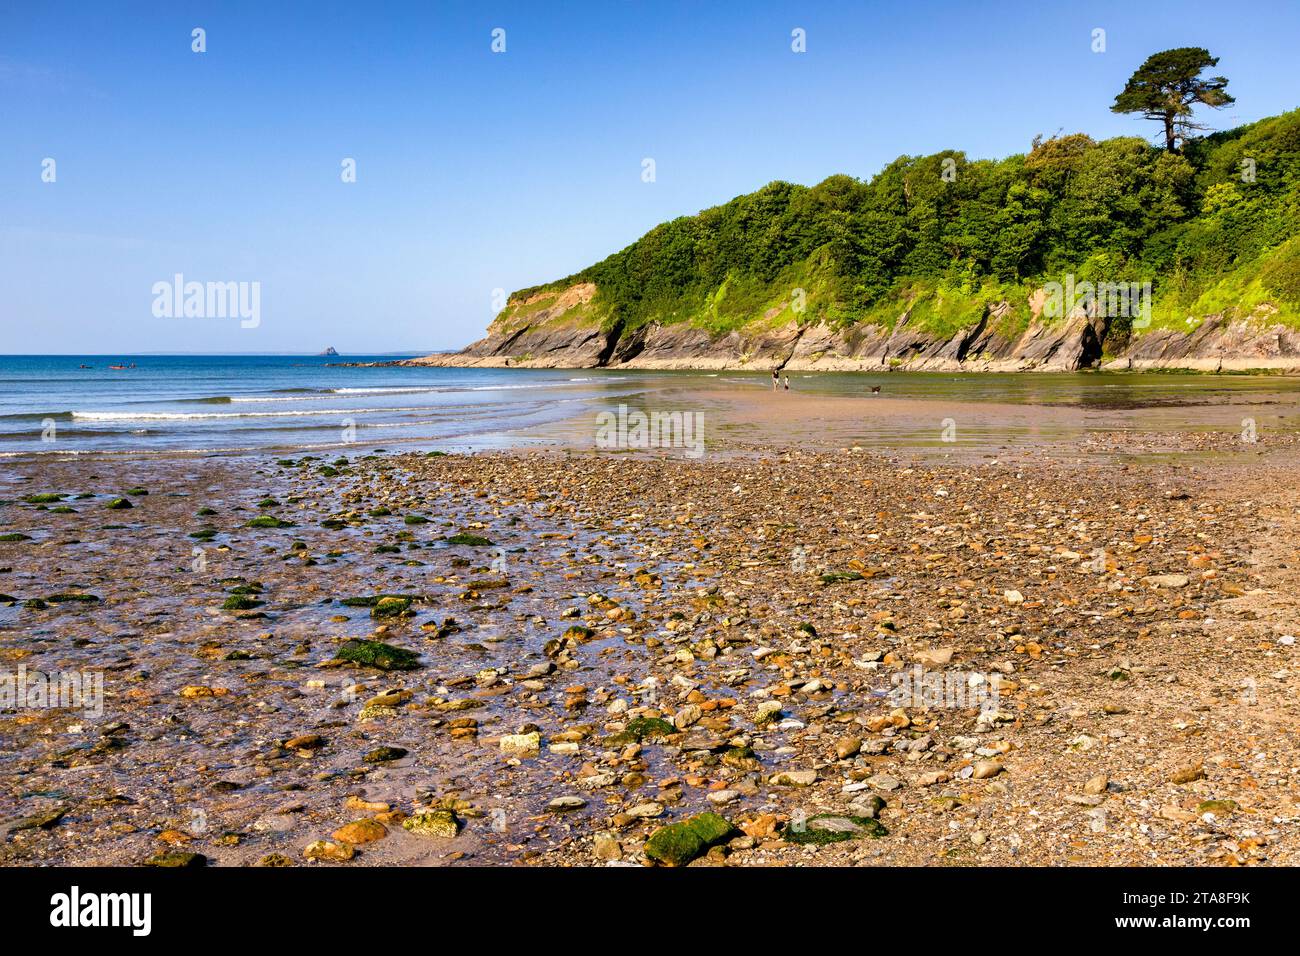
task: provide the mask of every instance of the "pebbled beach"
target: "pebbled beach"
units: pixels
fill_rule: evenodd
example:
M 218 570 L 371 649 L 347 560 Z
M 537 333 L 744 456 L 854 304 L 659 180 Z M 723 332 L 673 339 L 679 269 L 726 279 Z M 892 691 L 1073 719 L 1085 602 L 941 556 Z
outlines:
M 12 705 L 0 714 L 0 862 L 11 864 L 302 865 L 682 865 L 1295 864 L 1300 861 L 1296 677 L 1295 436 L 1279 407 L 1248 444 L 1237 431 L 1240 408 L 1152 409 L 1095 419 L 1073 409 L 981 406 L 958 411 L 966 442 L 940 442 L 935 403 L 696 392 L 691 401 L 710 410 L 709 454 L 693 461 L 676 450 L 592 451 L 589 421 L 549 429 L 535 450 L 432 455 L 395 448 L 240 456 L 10 460 L 0 495 L 0 652 L 6 672 L 102 674 L 102 712 Z M 860 439 L 868 402 L 884 420 L 936 431 L 928 443 Z

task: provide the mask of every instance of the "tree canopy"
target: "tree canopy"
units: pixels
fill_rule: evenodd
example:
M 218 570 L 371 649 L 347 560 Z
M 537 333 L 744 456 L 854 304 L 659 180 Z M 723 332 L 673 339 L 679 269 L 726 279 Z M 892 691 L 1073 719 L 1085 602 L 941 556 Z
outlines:
M 1137 69 L 1117 96 L 1111 110 L 1117 113 L 1140 113 L 1146 118 L 1162 122 L 1167 149 L 1172 152 L 1194 132 L 1207 128 L 1193 121 L 1193 106 L 1200 104 L 1219 109 L 1236 101 L 1226 90 L 1228 79 L 1222 76 L 1200 77 L 1204 71 L 1217 65 L 1220 58 L 1210 56 L 1208 49 L 1196 47 L 1183 47 L 1160 52 L 1152 55 Z

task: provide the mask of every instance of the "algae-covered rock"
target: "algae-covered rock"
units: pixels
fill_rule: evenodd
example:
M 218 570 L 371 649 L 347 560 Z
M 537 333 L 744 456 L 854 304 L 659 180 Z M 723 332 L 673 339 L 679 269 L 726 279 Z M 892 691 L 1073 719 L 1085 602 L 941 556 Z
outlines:
M 144 862 L 143 866 L 170 868 L 178 868 L 201 867 L 205 865 L 207 861 L 205 856 L 198 853 L 178 851 L 172 852 L 161 852 L 151 857 Z
M 9 829 L 14 831 L 32 829 L 50 829 L 57 825 L 68 812 L 70 808 L 66 805 L 62 805 L 24 817 L 9 824 Z
M 15 542 L 31 540 L 31 536 L 18 532 L 7 532 L 9 533 L 0 534 L 0 542 Z
M 662 718 L 652 717 L 637 717 L 627 722 L 623 731 L 606 739 L 606 744 L 615 746 L 628 743 L 641 742 L 648 739 L 654 740 L 678 733 L 678 729 L 669 721 Z
M 263 603 L 249 596 L 240 594 L 231 596 L 226 599 L 221 606 L 221 610 L 232 611 L 241 611 L 253 609 L 261 605 Z
M 751 746 L 739 746 L 728 749 L 722 756 L 722 763 L 726 766 L 747 772 L 756 770 L 761 767 L 761 761 Z
M 339 648 L 336 659 L 350 663 L 372 667 L 382 670 L 412 670 L 420 667 L 419 655 L 412 651 L 377 641 L 354 639 L 348 641 Z
M 286 528 L 293 527 L 294 523 L 277 517 L 272 515 L 259 515 L 248 522 L 244 527 L 251 528 Z
M 804 845 L 822 845 L 867 837 L 878 838 L 888 835 L 888 831 L 879 821 L 870 817 L 833 814 L 820 814 L 808 818 L 799 825 L 789 824 L 780 833 L 784 841 Z
M 386 762 L 398 760 L 406 756 L 408 752 L 405 748 L 392 746 L 381 746 L 371 750 L 364 755 L 363 760 L 371 763 Z
M 1239 808 L 1237 802 L 1229 799 L 1212 799 L 1200 803 L 1197 807 L 1197 813 L 1213 813 L 1216 815 L 1225 815 L 1233 813 Z
M 704 853 L 711 847 L 725 841 L 737 831 L 731 823 L 716 813 L 709 812 L 694 816 L 684 821 L 663 827 L 653 833 L 645 845 L 644 852 L 649 859 L 671 866 L 683 866 Z
M 476 547 L 485 547 L 490 546 L 494 543 L 488 538 L 466 532 L 462 532 L 446 538 L 447 543 L 453 545 L 460 545 Z
M 411 605 L 415 599 L 414 595 L 398 594 L 379 594 L 368 596 L 360 596 L 343 598 L 340 603 L 350 607 L 370 607 L 372 617 L 379 618 L 407 616 L 410 612 Z
M 445 808 L 417 813 L 405 819 L 402 824 L 403 828 L 414 834 L 425 836 L 448 838 L 455 837 L 459 831 L 461 824 L 454 812 Z
M 865 580 L 864 576 L 860 573 L 856 571 L 843 571 L 839 572 L 829 572 L 821 575 L 820 579 L 823 584 L 831 584 Z
M 380 598 L 371 609 L 371 617 L 378 618 L 399 617 L 409 614 L 412 601 L 411 597 L 405 596 L 388 595 Z
M 123 510 L 135 507 L 128 499 L 122 497 L 118 497 L 112 499 L 106 503 L 105 508 L 112 510 Z
M 51 493 L 40 493 L 25 496 L 21 499 L 26 503 L 31 504 L 50 504 L 60 502 L 66 495 Z

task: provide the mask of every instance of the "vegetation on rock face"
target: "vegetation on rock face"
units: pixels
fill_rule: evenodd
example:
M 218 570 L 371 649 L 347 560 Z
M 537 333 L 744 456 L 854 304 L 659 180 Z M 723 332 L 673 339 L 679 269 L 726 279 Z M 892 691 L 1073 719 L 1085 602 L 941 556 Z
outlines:
M 1300 110 L 1202 138 L 1186 138 L 1174 152 L 1135 136 L 1097 141 L 1082 133 L 1035 139 L 1029 152 L 999 160 L 971 159 L 959 150 L 898 158 L 867 182 L 837 174 L 810 188 L 778 181 L 722 205 L 659 225 L 629 246 L 573 276 L 514 294 L 495 327 L 516 328 L 549 307 L 563 290 L 593 282 L 595 297 L 565 313 L 565 319 L 625 333 L 651 322 L 685 322 L 715 332 L 799 323 L 893 325 L 905 311 L 914 326 L 938 333 L 976 324 L 989 303 L 1007 301 L 1013 308 L 998 320 L 1014 333 L 1030 322 L 1029 295 L 1046 281 L 1152 282 L 1153 327 L 1187 328 L 1186 319 L 1224 310 L 1300 327 Z M 1199 103 L 1226 97 L 1215 78 Z M 1181 106 L 1173 108 L 1182 140 L 1190 123 Z M 1128 318 L 1112 323 L 1112 336 L 1129 334 Z

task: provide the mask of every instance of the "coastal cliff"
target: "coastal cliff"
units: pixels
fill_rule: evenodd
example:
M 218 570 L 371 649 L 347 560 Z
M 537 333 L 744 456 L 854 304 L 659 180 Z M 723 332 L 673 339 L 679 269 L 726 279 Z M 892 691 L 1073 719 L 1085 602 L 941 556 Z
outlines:
M 906 311 L 891 326 L 857 325 L 836 329 L 821 323 L 803 323 L 793 320 L 773 325 L 770 317 L 739 329 L 717 333 L 686 323 L 663 325 L 653 321 L 629 332 L 607 331 L 572 314 L 574 307 L 591 303 L 596 291 L 590 283 L 567 290 L 556 303 L 529 315 L 528 320 L 492 324 L 487 336 L 457 353 L 433 355 L 403 362 L 412 365 L 551 368 L 726 369 L 864 371 L 904 368 L 915 370 L 1070 370 L 1094 364 L 1101 354 L 1101 343 L 1106 331 L 1106 321 L 1077 312 L 1063 322 L 1032 321 L 1020 332 L 1003 321 L 1013 310 L 1007 302 L 991 304 L 974 324 L 949 334 L 939 334 L 915 322 Z
M 1133 136 L 1097 141 L 1083 134 L 1035 140 L 1030 152 L 1000 160 L 969 160 L 960 151 L 897 159 L 868 182 L 834 175 L 813 188 L 778 182 L 697 214 L 663 223 L 624 249 L 571 276 L 514 293 L 480 340 L 459 352 L 411 360 L 411 365 L 832 370 L 1067 371 L 1081 368 L 1300 371 L 1300 110 L 1188 142 L 1180 151 L 1163 150 Z
M 970 324 L 943 334 L 926 328 L 905 310 L 892 325 L 855 325 L 838 329 L 822 323 L 760 322 L 719 334 L 687 323 L 643 325 L 627 333 L 603 330 L 580 314 L 596 296 L 594 285 L 575 286 L 535 312 L 522 302 L 510 322 L 494 322 L 485 337 L 461 351 L 406 360 L 397 364 L 468 367 L 582 368 L 834 371 L 1071 371 L 1083 369 L 1300 372 L 1300 331 L 1272 320 L 1267 309 L 1250 314 L 1228 311 L 1185 322 L 1187 331 L 1165 327 L 1144 333 L 1130 331 L 1124 341 L 1117 341 L 1109 318 L 1076 309 L 1064 320 L 1053 321 L 1033 309 L 1033 299 L 1028 300 L 1029 322 L 1014 322 L 1015 305 L 1004 300 L 988 304 Z

